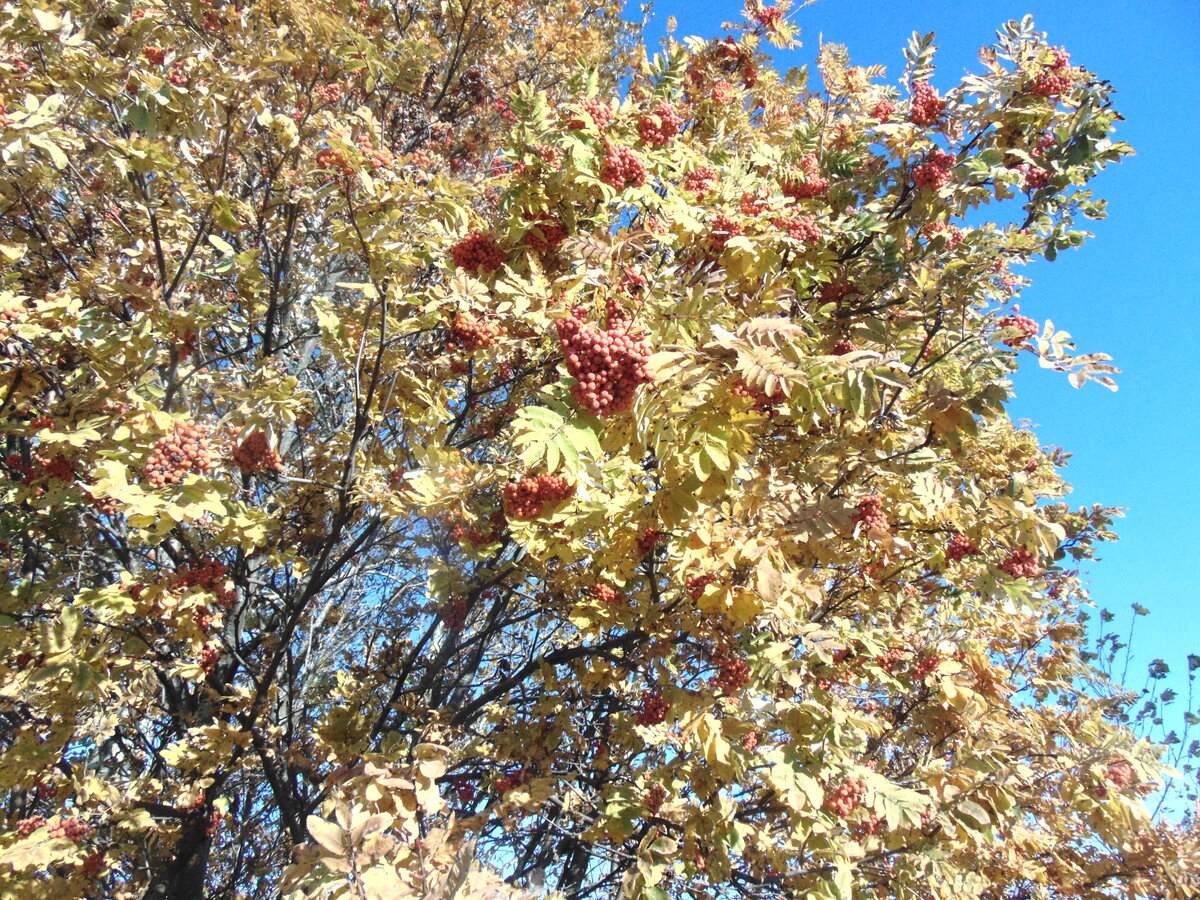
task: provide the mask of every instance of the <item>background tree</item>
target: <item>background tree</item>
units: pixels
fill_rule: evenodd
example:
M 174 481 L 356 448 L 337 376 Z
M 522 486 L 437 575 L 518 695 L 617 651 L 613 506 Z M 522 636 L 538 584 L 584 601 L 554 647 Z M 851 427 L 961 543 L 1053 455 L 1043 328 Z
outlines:
M 1103 355 L 1074 356 L 1068 335 L 1019 313 L 1020 263 L 1083 243 L 1075 219 L 1103 215 L 1086 182 L 1122 154 L 1107 87 L 1023 21 L 1008 23 L 959 87 L 936 89 L 932 35 L 914 38 L 897 85 L 829 43 L 820 48 L 821 90 L 770 67 L 760 44 L 794 41 L 785 6 L 752 6 L 731 38 L 670 43 L 651 59 L 610 3 L 198 2 L 11 4 L 3 9 L 4 72 L 0 422 L 8 444 L 1 524 L 7 578 L 0 607 L 0 778 L 8 808 L 0 843 L 0 885 L 18 897 L 376 897 L 501 891 L 497 879 L 571 896 L 1018 897 L 1192 896 L 1200 860 L 1193 823 L 1155 822 L 1144 802 L 1165 774 L 1159 751 L 1120 722 L 1127 700 L 1086 657 L 1078 565 L 1106 538 L 1115 510 L 1068 508 L 1056 456 L 1006 416 L 1007 378 L 1024 352 L 1082 384 L 1114 373 Z

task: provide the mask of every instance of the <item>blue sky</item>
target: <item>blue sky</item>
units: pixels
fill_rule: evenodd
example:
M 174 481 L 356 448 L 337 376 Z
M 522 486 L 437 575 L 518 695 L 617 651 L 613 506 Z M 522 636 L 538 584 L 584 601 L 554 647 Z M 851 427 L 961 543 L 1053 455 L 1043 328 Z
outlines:
M 1107 352 L 1123 370 L 1115 395 L 1092 383 L 1075 391 L 1063 376 L 1027 363 L 1017 377 L 1012 416 L 1034 422 L 1044 446 L 1061 446 L 1075 454 L 1064 474 L 1075 487 L 1070 503 L 1126 507 L 1126 518 L 1118 521 L 1119 543 L 1105 545 L 1089 572 L 1093 600 L 1118 614 L 1113 626 L 1129 629 L 1131 603 L 1149 607 L 1151 614 L 1138 620 L 1128 684 L 1140 689 L 1149 660 L 1162 657 L 1172 668 L 1171 687 L 1186 692 L 1187 653 L 1200 651 L 1197 577 L 1187 560 L 1200 560 L 1196 545 L 1200 492 L 1195 470 L 1200 464 L 1200 398 L 1191 369 L 1200 358 L 1200 304 L 1197 299 L 1200 263 L 1200 152 L 1200 4 L 1195 0 L 1065 2 L 1061 0 L 1022 0 L 975 3 L 958 0 L 825 0 L 793 13 L 804 47 L 774 56 L 783 69 L 814 61 L 819 39 L 848 45 L 854 64 L 885 64 L 890 83 L 898 83 L 904 64 L 902 51 L 913 31 L 936 31 L 939 50 L 934 85 L 944 92 L 977 65 L 976 52 L 1004 21 L 1032 14 L 1039 30 L 1070 52 L 1073 64 L 1085 66 L 1116 86 L 1116 107 L 1125 117 L 1116 137 L 1132 144 L 1137 154 L 1092 182 L 1097 194 L 1109 198 L 1109 219 L 1085 224 L 1096 236 L 1086 246 L 1020 270 L 1034 281 L 1020 301 L 1023 313 L 1071 332 L 1080 352 Z M 648 44 L 658 39 L 669 15 L 678 19 L 677 35 L 722 36 L 721 22 L 740 19 L 740 2 L 656 2 Z

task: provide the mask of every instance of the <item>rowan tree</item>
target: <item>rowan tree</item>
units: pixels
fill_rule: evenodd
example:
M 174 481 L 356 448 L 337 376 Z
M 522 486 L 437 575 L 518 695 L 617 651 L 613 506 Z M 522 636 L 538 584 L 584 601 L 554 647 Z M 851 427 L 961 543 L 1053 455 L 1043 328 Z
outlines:
M 820 46 L 817 83 L 773 67 L 765 50 L 797 42 L 786 4 L 751 4 L 727 37 L 668 41 L 652 56 L 614 1 L 154 0 L 137 4 L 16 0 L 1 9 L 0 428 L 6 442 L 0 528 L 5 580 L 0 598 L 0 892 L 25 898 L 380 898 L 554 890 L 567 897 L 1190 897 L 1200 889 L 1196 823 L 1155 817 L 1146 802 L 1167 774 L 1163 750 L 1127 724 L 1130 701 L 1090 655 L 1080 571 L 1118 511 L 1069 507 L 1058 453 L 1008 417 L 1009 377 L 1021 359 L 1111 387 L 1108 357 L 1076 354 L 1067 334 L 1020 311 L 1021 265 L 1083 243 L 1079 220 L 1105 213 L 1088 182 L 1130 149 L 1115 140 L 1111 88 L 1024 21 L 1007 23 L 958 85 L 936 71 L 933 35 L 913 36 L 903 73 L 852 65 L 843 46 Z

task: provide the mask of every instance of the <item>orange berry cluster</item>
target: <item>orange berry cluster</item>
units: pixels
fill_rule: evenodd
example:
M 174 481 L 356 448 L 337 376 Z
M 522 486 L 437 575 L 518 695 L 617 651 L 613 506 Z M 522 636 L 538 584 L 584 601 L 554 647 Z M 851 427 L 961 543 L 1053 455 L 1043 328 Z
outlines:
M 885 533 L 890 531 L 889 521 L 883 510 L 883 498 L 876 493 L 862 498 L 857 505 L 853 518 L 855 522 L 863 524 L 868 531 L 872 530 Z
M 892 102 L 886 99 L 882 99 L 876 103 L 869 113 L 870 117 L 875 119 L 882 123 L 887 123 L 895 111 L 896 107 Z
M 557 329 L 568 372 L 577 380 L 571 391 L 576 402 L 591 414 L 602 417 L 629 409 L 638 388 L 654 380 L 646 365 L 651 354 L 645 340 L 613 328 L 619 323 L 609 322 L 609 328 L 600 333 L 585 322 L 586 311 L 581 307 L 575 307 L 570 316 L 557 322 Z
M 945 553 L 945 557 L 948 562 L 956 562 L 966 557 L 980 554 L 979 549 L 964 535 L 960 533 L 955 533 L 951 538 L 947 546 Z
M 77 817 L 70 817 L 51 824 L 48 830 L 48 836 L 52 838 L 65 837 L 76 843 L 86 838 L 92 834 L 93 829 L 86 821 Z
M 833 355 L 844 355 L 855 351 L 859 349 L 857 345 L 852 340 L 846 339 L 840 339 L 833 344 L 832 351 Z
M 855 285 L 843 279 L 837 279 L 823 285 L 818 292 L 818 297 L 821 303 L 839 303 L 848 296 L 862 293 Z
M 923 127 L 927 127 L 935 124 L 945 111 L 946 101 L 939 97 L 935 89 L 925 79 L 912 84 L 912 98 L 909 119 L 913 123 Z
M 796 170 L 788 174 L 781 182 L 781 189 L 784 195 L 793 199 L 805 199 L 815 197 L 824 193 L 829 185 L 828 179 L 820 175 L 818 158 L 815 154 L 808 154 L 799 163 Z
M 948 249 L 953 250 L 964 238 L 964 232 L 960 227 L 936 221 L 928 223 L 922 227 L 921 233 L 931 239 L 940 234 L 945 234 Z
M 473 232 L 451 247 L 451 255 L 454 265 L 458 268 L 476 272 L 493 272 L 503 265 L 505 258 L 504 251 L 492 235 L 485 232 Z
M 1106 778 L 1120 790 L 1132 784 L 1136 779 L 1135 773 L 1131 763 L 1126 760 L 1111 760 L 1107 765 Z
M 797 217 L 776 217 L 771 219 L 771 224 L 775 227 L 785 231 L 792 240 L 803 243 L 817 243 L 824 235 L 812 216 L 799 216 Z
M 21 320 L 24 316 L 26 312 L 23 302 L 18 301 L 10 301 L 7 303 L 0 305 L 0 336 L 6 335 L 11 329 L 11 323 L 15 323 Z M 4 109 L 1 103 L 0 105 L 0 110 Z
M 505 328 L 494 323 L 481 322 L 468 313 L 458 313 L 449 327 L 451 339 L 446 342 L 446 349 L 452 352 L 460 347 L 468 353 L 493 346 L 497 338 L 507 333 Z
M 325 103 L 335 103 L 343 97 L 343 90 L 342 85 L 336 82 L 327 82 L 322 84 L 316 85 L 313 89 L 313 93 L 319 99 Z
M 153 45 L 147 45 L 142 48 L 142 54 L 145 59 L 152 64 L 160 66 L 164 64 L 167 50 Z
M 1027 339 L 1037 336 L 1040 329 L 1036 322 L 1028 317 L 1014 314 L 1002 317 L 997 321 L 997 325 L 1002 328 L 1018 328 L 1024 333 L 1008 339 L 1003 342 L 1008 347 L 1017 347 L 1025 343 Z
M 450 598 L 442 609 L 441 614 L 444 627 L 448 630 L 454 632 L 461 632 L 465 626 L 465 619 L 467 612 L 467 604 L 465 598 L 458 596 Z
M 880 816 L 873 814 L 857 825 L 855 830 L 861 836 L 872 836 L 877 834 L 882 830 L 885 820 Z
M 215 672 L 220 656 L 219 650 L 212 647 L 204 647 L 200 653 L 200 663 L 202 671 L 205 676 L 210 676 Z
M 736 694 L 751 680 L 752 674 L 748 663 L 742 659 L 720 656 L 716 661 L 718 665 L 718 672 L 709 679 L 711 685 L 729 695 Z
M 597 583 L 588 590 L 593 598 L 609 606 L 619 606 L 624 604 L 626 600 L 624 594 L 603 583 Z
M 1032 166 L 1025 164 L 1017 167 L 1019 172 L 1023 173 L 1023 179 L 1026 189 L 1031 190 L 1036 190 L 1046 187 L 1049 183 L 1051 173 L 1047 170 L 1038 166 Z
M 753 752 L 759 744 L 761 739 L 761 732 L 757 727 L 744 736 L 742 742 L 743 749 L 747 752 Z
M 782 18 L 783 10 L 777 6 L 763 6 L 755 11 L 753 16 L 757 24 L 767 30 L 774 30 L 778 25 Z
M 888 649 L 885 653 L 874 658 L 875 663 L 877 664 L 889 674 L 894 674 L 907 660 L 911 652 L 903 648 L 894 647 Z
M 928 675 L 933 674 L 944 660 L 939 655 L 932 655 L 920 658 L 913 667 L 913 676 L 915 681 L 923 681 Z
M 913 167 L 912 176 L 914 184 L 918 187 L 924 187 L 939 189 L 950 182 L 952 175 L 952 170 L 956 162 L 956 157 L 952 154 L 935 148 L 925 158 L 924 162 Z
M 687 191 L 695 194 L 698 200 L 702 200 L 713 191 L 714 183 L 718 177 L 717 171 L 709 166 L 699 166 L 685 177 L 683 188 Z
M 519 519 L 531 519 L 541 514 L 544 507 L 558 503 L 573 495 L 576 488 L 560 476 L 545 474 L 541 474 L 535 477 L 528 476 L 517 482 L 505 485 L 503 493 L 505 508 L 509 516 Z
M 530 774 L 524 770 L 509 773 L 497 779 L 494 784 L 497 795 L 501 796 L 516 788 L 527 784 L 530 778 Z
M 76 479 L 78 472 L 78 463 L 62 454 L 57 454 L 49 459 L 36 454 L 34 458 L 42 467 L 47 476 L 66 482 L 72 482 Z
M 701 596 L 708 585 L 714 582 L 715 578 L 713 575 L 701 575 L 688 578 L 685 583 L 685 588 L 689 594 L 693 599 L 697 599 Z
M 638 187 L 645 184 L 647 172 L 644 162 L 634 151 L 626 147 L 605 141 L 605 153 L 600 174 L 600 180 L 620 191 L 631 186 Z
M 595 99 L 583 100 L 581 105 L 600 131 L 604 131 L 612 121 L 614 114 L 612 106 Z M 586 127 L 586 121 L 576 116 L 568 122 L 568 128 L 578 130 Z
M 1053 48 L 1052 53 L 1052 61 L 1038 72 L 1037 76 L 1026 86 L 1029 93 L 1050 98 L 1055 98 L 1070 90 L 1073 81 L 1069 67 L 1069 54 L 1061 48 Z
M 394 155 L 385 148 L 374 148 L 370 135 L 365 132 L 361 132 L 356 140 L 360 150 L 374 169 L 389 168 L 394 164 Z
M 252 433 L 235 446 L 232 453 L 233 462 L 243 474 L 251 475 L 267 471 L 282 471 L 283 466 L 277 451 L 271 447 L 267 433 L 261 429 Z
M 854 810 L 861 806 L 867 789 L 865 782 L 861 779 L 848 779 L 847 781 L 827 792 L 822 807 L 843 819 L 847 819 Z
M 756 410 L 771 418 L 778 412 L 775 407 L 786 399 L 786 395 L 779 388 L 771 395 L 760 389 L 750 387 L 742 379 L 738 379 L 731 390 L 732 395 L 746 397 L 754 401 Z
M 1009 556 L 999 565 L 999 569 L 1014 578 L 1026 577 L 1031 578 L 1038 576 L 1042 571 L 1036 556 L 1024 547 L 1019 547 L 1010 551 Z
M 708 239 L 709 243 L 715 252 L 719 253 L 724 250 L 731 237 L 744 235 L 745 229 L 743 224 L 724 215 L 717 215 L 712 219 Z
M 642 693 L 640 708 L 635 720 L 638 725 L 647 726 L 657 725 L 664 722 L 671 705 L 664 697 L 662 691 L 657 689 L 648 689 Z
M 642 143 L 652 147 L 662 147 L 671 141 L 678 133 L 683 124 L 683 118 L 677 113 L 672 105 L 664 103 L 657 106 L 647 114 L 640 117 L 638 123 L 638 130 Z
M 338 170 L 345 175 L 350 175 L 354 173 L 354 168 L 349 163 L 341 151 L 330 147 L 325 147 L 318 151 L 314 157 L 318 168 Z
M 38 815 L 21 819 L 16 822 L 16 829 L 20 837 L 26 837 L 45 825 L 47 821 L 45 815 Z
M 153 487 L 160 487 L 170 484 L 177 484 L 190 472 L 206 476 L 212 469 L 212 451 L 208 428 L 200 424 L 187 422 L 177 424 L 171 434 L 162 437 L 155 444 L 151 455 L 145 465 L 145 473 L 148 483 Z
M 187 568 L 177 572 L 170 582 L 175 589 L 198 587 L 214 595 L 219 606 L 228 610 L 235 604 L 236 592 L 227 587 L 227 569 L 225 565 L 213 559 L 203 559 L 192 563 Z
M 525 235 L 525 242 L 536 251 L 542 253 L 551 252 L 557 249 L 567 237 L 567 231 L 561 223 L 548 217 L 543 217 L 534 221 L 533 226 Z
M 639 536 L 637 540 L 637 547 L 640 554 L 644 556 L 652 551 L 666 536 L 658 531 L 652 526 L 648 526 Z
M 665 789 L 661 784 L 654 783 L 646 792 L 643 798 L 643 804 L 648 814 L 653 816 L 657 815 L 666 799 L 667 793 Z

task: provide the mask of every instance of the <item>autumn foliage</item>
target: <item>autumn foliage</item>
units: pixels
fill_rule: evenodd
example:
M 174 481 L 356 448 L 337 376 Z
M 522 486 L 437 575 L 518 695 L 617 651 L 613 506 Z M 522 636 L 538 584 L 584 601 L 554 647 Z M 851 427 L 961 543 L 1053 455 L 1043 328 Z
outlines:
M 765 51 L 797 45 L 788 5 L 751 2 L 726 36 L 667 41 L 650 55 L 616 2 L 330 0 L 17 3 L 0 9 L 0 251 L 7 264 L 0 292 L 0 565 L 0 895 L 27 898 L 382 898 L 560 892 L 564 897 L 1077 898 L 1194 896 L 1200 859 L 1194 820 L 1155 816 L 1149 801 L 1168 775 L 1162 749 L 1127 725 L 1128 699 L 1088 655 L 1081 566 L 1110 534 L 1113 509 L 1072 509 L 1057 454 L 1007 416 L 1011 374 L 1021 360 L 1112 387 L 1107 356 L 1076 354 L 1067 334 L 1017 308 L 1024 264 L 1084 243 L 1078 220 L 1104 215 L 1088 182 L 1123 155 L 1108 85 L 1025 22 L 1008 22 L 960 84 L 936 71 L 932 35 L 913 37 L 902 72 L 852 65 L 843 46 L 821 44 L 813 74 L 778 71 Z

